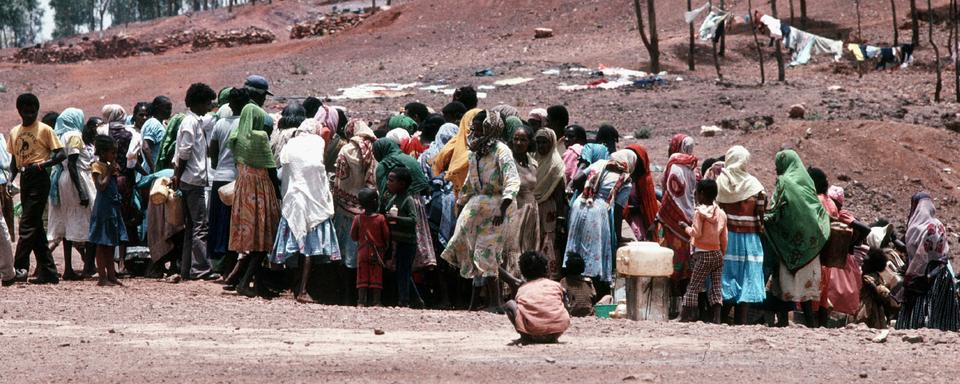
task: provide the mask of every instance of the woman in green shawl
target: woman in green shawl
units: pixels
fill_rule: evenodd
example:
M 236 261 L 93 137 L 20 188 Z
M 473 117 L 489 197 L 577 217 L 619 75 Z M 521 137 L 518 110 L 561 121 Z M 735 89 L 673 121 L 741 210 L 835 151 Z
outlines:
M 417 160 L 401 151 L 398 143 L 390 139 L 379 139 L 372 147 L 373 154 L 378 163 L 376 170 L 376 179 L 378 188 L 382 201 L 387 201 L 390 197 L 386 187 L 387 177 L 393 169 L 401 167 L 407 168 L 410 172 L 412 181 L 408 189 L 408 194 L 413 198 L 417 215 L 416 231 L 417 235 L 417 251 L 413 265 L 414 270 L 436 266 L 436 258 L 423 194 L 430 192 L 429 181 L 423 172 Z
M 256 296 L 258 290 L 251 289 L 250 284 L 259 272 L 260 267 L 268 252 L 272 250 L 280 217 L 275 160 L 271 150 L 267 133 L 263 131 L 264 124 L 267 114 L 255 104 L 248 104 L 241 111 L 237 128 L 232 131 L 226 142 L 227 147 L 232 151 L 237 167 L 237 175 L 231 215 L 228 250 L 247 255 L 236 268 L 237 272 L 245 267 L 245 272 L 236 288 L 236 292 L 249 297 Z
M 821 267 L 818 255 L 828 239 L 830 232 L 830 223 L 828 215 L 816 194 L 814 184 L 796 151 L 788 149 L 778 153 L 774 159 L 778 176 L 771 206 L 765 216 L 764 245 L 768 272 L 773 274 L 772 293 L 784 302 L 778 312 L 778 325 L 787 326 L 787 313 L 794 302 L 801 303 L 808 324 L 812 324 L 813 318 L 812 302 L 819 300 L 820 293 Z

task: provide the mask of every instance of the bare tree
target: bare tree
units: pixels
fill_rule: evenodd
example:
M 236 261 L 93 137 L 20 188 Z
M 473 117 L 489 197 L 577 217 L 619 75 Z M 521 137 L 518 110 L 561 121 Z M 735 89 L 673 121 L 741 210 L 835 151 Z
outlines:
M 931 0 L 927 0 L 928 20 L 928 39 L 935 54 L 936 72 L 935 101 L 939 103 L 941 101 L 942 81 L 942 71 L 940 59 L 940 52 L 933 38 L 933 17 L 934 17 L 932 9 Z
M 718 81 L 723 82 L 723 77 L 719 61 L 718 48 L 718 41 L 715 37 L 711 37 L 712 47 L 712 55 L 716 72 L 718 77 Z M 721 40 L 725 35 L 726 21 L 722 21 L 719 25 L 715 35 L 719 33 Z M 712 0 L 710 0 L 709 4 L 712 10 L 713 5 Z
M 650 57 L 650 71 L 656 73 L 660 73 L 660 63 L 659 59 L 660 55 L 659 47 L 658 34 L 656 28 L 656 22 L 655 5 L 654 0 L 647 0 L 647 7 L 649 30 L 649 38 L 644 26 L 642 9 L 640 4 L 640 0 L 634 0 L 635 10 L 637 18 L 638 28 L 642 41 Z
M 957 48 L 960 41 L 960 23 L 958 23 L 958 16 L 960 16 L 960 9 L 958 9 L 958 4 L 957 0 L 951 0 L 951 11 L 952 29 L 954 38 L 951 45 L 959 50 L 952 57 L 954 66 L 955 94 L 956 101 L 960 103 L 960 48 Z
M 912 26 L 912 33 L 911 44 L 915 47 L 919 46 L 920 40 L 919 23 L 916 4 L 916 0 L 910 0 L 910 7 Z
M 807 15 L 807 9 L 806 0 L 799 0 L 800 7 L 800 11 L 801 25 L 806 28 L 808 20 Z
M 776 39 L 775 44 L 775 58 L 777 62 L 778 70 L 778 81 L 782 82 L 785 81 L 785 65 L 782 50 L 782 39 Z M 772 17 L 778 18 L 777 4 L 777 0 L 772 0 L 770 1 Z
M 721 36 L 718 56 L 722 57 L 725 56 L 725 45 L 726 35 L 725 33 Z M 725 0 L 720 0 L 719 5 L 719 6 L 722 10 L 726 11 L 725 4 Z
M 860 0 L 855 0 L 856 13 L 857 17 L 857 42 L 862 44 L 864 41 L 862 37 L 862 24 L 861 17 Z M 857 61 L 858 73 L 858 78 L 863 78 L 863 61 Z
M 789 0 L 790 23 L 790 24 L 795 26 L 795 17 L 794 4 L 794 0 Z
M 688 64 L 688 70 L 693 71 L 695 70 L 695 57 L 694 59 L 695 51 L 695 47 L 694 26 L 692 22 L 688 23 L 689 35 L 689 41 Z M 692 0 L 687 0 L 687 11 L 692 11 Z
M 890 0 L 892 16 L 893 28 L 893 36 L 894 46 L 899 45 L 899 29 L 897 23 L 896 0 Z
M 760 68 L 761 80 L 761 84 L 765 84 L 765 72 L 764 63 L 760 41 L 757 35 L 756 20 L 752 20 L 755 15 L 754 10 L 752 6 L 752 0 L 748 0 L 748 12 L 750 12 L 751 18 L 751 28 L 757 51 Z

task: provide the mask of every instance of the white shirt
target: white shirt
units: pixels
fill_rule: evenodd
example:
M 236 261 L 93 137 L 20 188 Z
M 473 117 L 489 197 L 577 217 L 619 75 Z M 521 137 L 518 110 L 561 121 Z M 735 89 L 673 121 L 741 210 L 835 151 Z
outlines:
M 203 127 L 200 117 L 188 110 L 180 125 L 177 138 L 176 153 L 176 163 L 178 167 L 181 162 L 185 162 L 185 166 L 184 171 L 181 177 L 181 182 L 196 186 L 202 187 L 207 185 L 207 144 L 205 132 L 205 127 Z

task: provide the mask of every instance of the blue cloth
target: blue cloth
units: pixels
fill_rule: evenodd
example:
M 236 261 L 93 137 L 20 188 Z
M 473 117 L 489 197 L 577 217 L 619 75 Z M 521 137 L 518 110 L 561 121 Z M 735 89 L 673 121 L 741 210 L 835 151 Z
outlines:
M 341 256 L 336 234 L 334 229 L 333 220 L 329 219 L 311 229 L 303 239 L 303 244 L 298 243 L 289 228 L 286 219 L 281 217 L 278 229 L 273 251 L 270 257 L 270 261 L 275 264 L 284 264 L 289 257 L 298 254 L 302 254 L 308 257 L 321 256 L 328 257 L 329 260 L 340 260 Z
M 567 256 L 572 253 L 577 253 L 583 257 L 585 264 L 584 276 L 594 278 L 609 282 L 613 277 L 613 244 L 611 240 L 613 236 L 613 213 L 606 201 L 595 199 L 591 205 L 585 204 L 582 199 L 578 199 L 570 209 L 570 228 L 564 255 L 564 267 L 566 266 Z
M 121 197 L 117 185 L 116 176 L 110 176 L 110 179 L 105 189 L 98 192 L 95 200 L 93 209 L 90 220 L 89 241 L 94 244 L 102 246 L 118 246 L 122 242 L 128 241 L 128 237 L 124 223 L 121 214 Z
M 336 207 L 333 220 L 338 242 L 341 257 L 344 264 L 347 268 L 353 269 L 357 268 L 357 260 L 358 244 L 350 236 L 353 220 L 355 215 L 343 209 Z
M 765 280 L 763 268 L 764 252 L 759 234 L 753 233 L 741 233 L 729 231 L 727 252 L 725 256 L 722 277 L 722 290 L 723 300 L 738 303 L 759 303 L 765 301 Z
M 150 118 L 143 124 L 141 131 L 142 139 L 148 142 L 148 145 L 151 151 L 152 160 L 155 164 L 158 159 L 161 143 L 163 142 L 165 135 L 165 128 L 162 122 L 155 118 Z M 152 171 L 144 160 L 143 165 L 144 169 L 151 173 Z
M 601 160 L 608 160 L 610 155 L 609 150 L 605 145 L 596 143 L 588 143 L 582 147 L 579 161 L 591 164 Z
M 228 246 L 230 233 L 231 211 L 231 207 L 224 204 L 220 198 L 218 192 L 219 188 L 229 183 L 214 181 L 211 189 L 212 193 L 208 200 L 208 227 L 207 250 L 209 259 L 221 259 L 228 251 Z

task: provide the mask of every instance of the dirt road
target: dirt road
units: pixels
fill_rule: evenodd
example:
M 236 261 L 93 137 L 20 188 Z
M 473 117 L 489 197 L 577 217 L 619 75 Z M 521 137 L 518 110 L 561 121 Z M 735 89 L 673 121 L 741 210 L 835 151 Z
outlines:
M 94 282 L 65 283 L 44 287 L 21 285 L 0 290 L 0 376 L 3 382 L 30 383 L 65 382 L 331 382 L 531 382 L 746 382 L 947 382 L 960 372 L 952 360 L 957 356 L 959 335 L 936 332 L 892 332 L 887 343 L 877 344 L 870 341 L 876 332 L 859 328 L 810 330 L 799 327 L 784 329 L 590 319 L 577 319 L 558 345 L 512 346 L 515 336 L 504 317 L 482 313 L 395 309 L 364 309 L 297 304 L 287 296 L 270 301 L 221 294 L 218 284 L 193 282 L 174 285 L 136 278 L 122 288 L 98 288 Z M 902 340 L 904 335 L 922 335 L 925 341 L 915 344 Z M 375 335 L 373 329 L 383 329 L 385 335 Z

